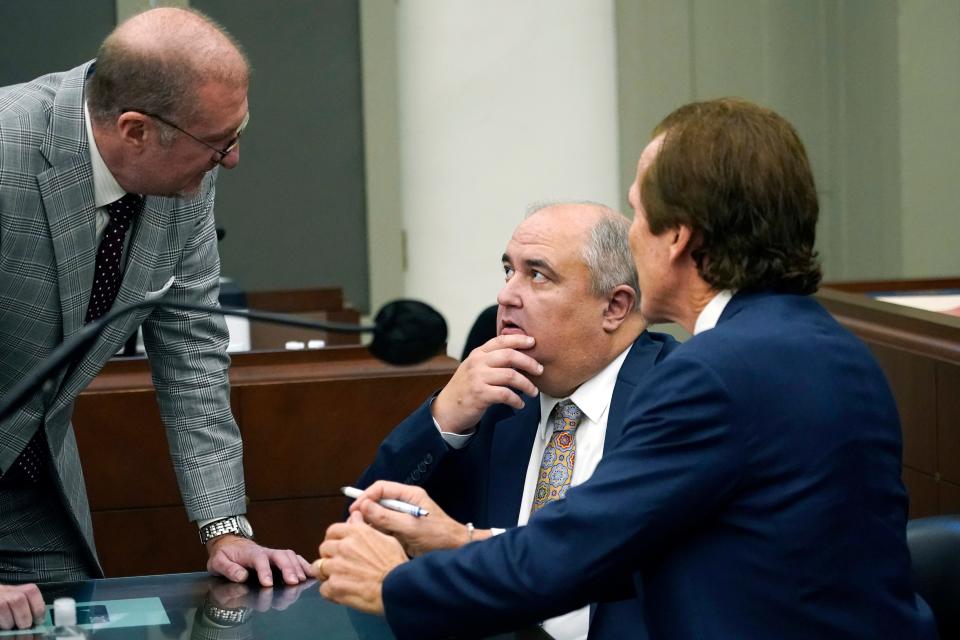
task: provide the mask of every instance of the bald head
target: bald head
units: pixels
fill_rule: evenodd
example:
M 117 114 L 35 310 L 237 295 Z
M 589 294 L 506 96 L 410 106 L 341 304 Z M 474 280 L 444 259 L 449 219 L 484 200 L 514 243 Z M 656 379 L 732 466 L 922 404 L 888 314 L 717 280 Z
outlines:
M 538 215 L 554 217 L 554 224 L 582 232 L 580 248 L 581 257 L 590 274 L 592 292 L 597 296 L 606 296 L 619 285 L 629 285 L 637 294 L 634 310 L 639 310 L 639 290 L 635 265 L 629 247 L 629 234 L 630 222 L 620 213 L 602 204 L 587 201 L 577 202 L 541 204 L 535 205 L 529 211 L 528 218 Z
M 92 118 L 101 123 L 110 121 L 126 110 L 137 110 L 159 114 L 179 123 L 190 123 L 199 107 L 198 91 L 203 85 L 216 84 L 231 88 L 245 88 L 249 78 L 249 65 L 239 46 L 224 29 L 197 11 L 173 8 L 158 8 L 134 16 L 117 27 L 101 45 L 93 75 L 87 80 L 87 98 Z

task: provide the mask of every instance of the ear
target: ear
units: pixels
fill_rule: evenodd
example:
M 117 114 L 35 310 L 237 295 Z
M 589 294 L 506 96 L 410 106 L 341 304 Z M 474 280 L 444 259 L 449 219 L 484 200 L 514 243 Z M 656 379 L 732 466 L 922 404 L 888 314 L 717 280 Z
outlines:
M 156 128 L 152 122 L 148 122 L 149 117 L 139 113 L 131 111 L 127 111 L 122 113 L 116 120 L 116 131 L 119 136 L 121 144 L 139 152 L 143 150 L 151 137 L 156 135 Z
M 603 327 L 604 331 L 611 333 L 617 330 L 633 313 L 637 295 L 633 288 L 627 285 L 619 285 L 613 291 L 608 300 L 603 312 Z
M 680 225 L 675 228 L 667 230 L 666 233 L 673 234 L 669 247 L 669 256 L 671 262 L 675 262 L 691 253 L 699 243 L 699 240 L 695 237 L 691 228 L 685 225 Z

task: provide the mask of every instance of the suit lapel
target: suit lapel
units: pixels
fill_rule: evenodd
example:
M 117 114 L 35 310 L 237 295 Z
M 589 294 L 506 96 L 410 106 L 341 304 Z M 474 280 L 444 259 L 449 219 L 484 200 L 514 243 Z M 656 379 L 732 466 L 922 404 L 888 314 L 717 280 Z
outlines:
M 39 149 L 51 166 L 38 175 L 38 185 L 46 214 L 55 255 L 64 339 L 82 328 L 93 281 L 97 249 L 95 207 L 91 164 L 83 111 L 83 84 L 89 64 L 68 72 L 55 99 L 50 124 Z M 173 232 L 178 217 L 169 198 L 147 197 L 131 232 L 123 279 L 114 307 L 141 301 L 152 285 L 151 278 L 163 253 L 179 242 L 179 233 Z M 66 376 L 61 389 L 68 392 L 76 385 L 84 386 L 106 360 L 115 353 L 149 310 L 144 309 L 117 319 L 105 328 L 85 356 Z
M 524 396 L 525 407 L 509 418 L 501 421 L 495 425 L 490 459 L 493 466 L 490 470 L 488 505 L 491 526 L 504 527 L 516 526 L 528 467 L 532 445 L 538 429 L 540 416 L 540 399 Z
M 623 432 L 625 413 L 629 400 L 636 388 L 638 381 L 657 363 L 664 343 L 652 340 L 645 330 L 635 341 L 619 372 L 613 392 L 607 423 L 607 428 L 604 443 L 604 456 L 617 443 Z
M 70 336 L 81 327 L 92 281 L 96 254 L 95 212 L 91 167 L 83 114 L 82 88 L 87 66 L 82 66 L 67 73 L 54 101 L 53 114 L 39 150 L 52 166 L 38 175 L 38 185 L 48 222 L 55 255 L 64 337 Z

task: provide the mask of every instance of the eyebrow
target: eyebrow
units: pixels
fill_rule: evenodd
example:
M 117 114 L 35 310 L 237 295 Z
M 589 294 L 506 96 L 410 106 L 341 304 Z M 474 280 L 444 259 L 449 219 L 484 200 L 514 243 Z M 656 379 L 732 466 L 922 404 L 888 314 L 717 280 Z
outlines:
M 543 272 L 555 280 L 559 280 L 559 275 L 551 265 L 545 260 L 537 258 L 524 260 L 523 263 L 527 269 L 534 269 Z M 508 254 L 504 253 L 502 257 L 502 262 L 505 264 L 512 264 L 512 261 Z

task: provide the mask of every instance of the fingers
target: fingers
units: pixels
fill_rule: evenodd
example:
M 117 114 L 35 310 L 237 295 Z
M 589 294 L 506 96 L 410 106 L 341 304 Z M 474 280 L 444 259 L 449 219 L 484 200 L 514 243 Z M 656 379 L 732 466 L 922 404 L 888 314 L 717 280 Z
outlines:
M 358 503 L 365 499 L 376 502 L 382 499 L 395 499 L 419 506 L 429 510 L 436 506 L 422 487 L 400 483 L 380 480 L 367 487 L 354 504 Z
M 304 576 L 304 581 L 311 577 L 312 577 L 311 570 L 311 564 L 302 556 L 296 553 L 296 559 L 299 566 Z
M 322 557 L 317 560 L 313 562 L 312 567 L 313 574 L 317 579 L 322 581 L 327 579 L 327 575 L 323 569 L 323 564 L 326 559 Z
M 307 575 L 304 569 L 305 560 L 290 550 L 286 550 L 268 549 L 269 562 L 280 570 L 282 574 L 284 582 L 288 585 L 296 585 L 306 580 Z
M 290 550 L 271 549 L 259 545 L 254 541 L 237 537 L 228 538 L 224 536 L 224 540 L 218 544 L 214 541 L 215 547 L 207 565 L 208 571 L 215 575 L 220 575 L 234 582 L 242 582 L 248 579 L 250 569 L 254 571 L 260 584 L 265 587 L 272 587 L 274 583 L 272 567 L 275 566 L 282 573 L 284 584 L 295 585 L 304 582 L 310 574 L 310 566 L 307 561 Z
M 477 351 L 490 352 L 500 349 L 528 349 L 534 347 L 535 341 L 532 336 L 521 334 L 502 334 L 491 339 L 470 353 L 472 354 Z
M 41 593 L 35 583 L 15 586 L 0 586 L 0 630 L 21 629 L 28 629 L 37 621 L 43 619 L 46 610 Z
M 222 576 L 227 579 L 238 583 L 246 581 L 249 575 L 248 571 L 241 565 L 233 561 L 222 551 L 218 551 L 208 560 L 207 567 L 209 573 Z

